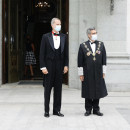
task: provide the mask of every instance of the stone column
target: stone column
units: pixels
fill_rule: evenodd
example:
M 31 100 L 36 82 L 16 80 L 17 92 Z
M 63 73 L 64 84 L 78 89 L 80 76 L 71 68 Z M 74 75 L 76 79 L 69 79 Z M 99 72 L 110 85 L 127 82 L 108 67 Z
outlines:
M 130 0 L 127 0 L 127 53 L 130 54 L 130 7 L 129 9 L 130 5 Z
M 69 3 L 69 62 L 69 86 L 73 88 L 80 88 L 80 84 L 78 75 L 77 70 L 77 55 L 80 42 L 81 43 L 87 40 L 86 32 L 86 28 L 95 26 L 97 28 L 99 40 L 103 41 L 106 47 L 107 52 L 108 60 L 106 79 L 107 86 L 109 91 L 129 91 L 130 89 L 130 35 L 130 0 L 114 0 L 114 10 L 112 16 L 110 13 L 110 0 L 70 0 Z
M 2 83 L 2 0 L 0 0 L 0 87 Z
M 99 40 L 103 41 L 105 44 L 107 50 L 107 54 L 111 56 L 116 55 L 125 55 L 126 53 L 126 28 L 127 30 L 126 21 L 126 7 L 127 5 L 126 0 L 114 0 L 114 8 L 112 16 L 110 13 L 110 0 L 97 0 L 97 26 L 98 36 Z
M 74 88 L 81 88 L 81 81 L 80 83 L 78 74 L 77 65 L 77 59 L 78 51 L 80 43 L 84 43 L 83 42 L 88 40 L 86 33 L 87 28 L 92 27 L 97 27 L 97 3 L 96 1 L 98 0 L 69 0 L 69 87 Z
M 102 0 L 97 0 L 97 24 L 98 36 L 99 40 L 103 41 L 105 45 L 107 52 L 107 71 L 105 80 L 106 80 L 107 87 L 109 91 L 130 91 L 130 45 L 130 15 L 129 11 L 130 11 L 129 7 L 130 5 L 130 1 L 128 0 L 114 0 L 114 8 L 112 16 L 110 13 L 110 1 Z M 128 53 L 129 51 L 129 55 Z
M 79 44 L 85 42 L 83 41 L 87 41 L 88 39 L 86 32 L 87 29 L 91 27 L 93 27 L 97 28 L 97 0 L 79 0 Z
M 79 86 L 79 81 L 77 69 L 77 56 L 79 44 L 79 0 L 69 0 L 69 87 L 72 88 L 78 88 Z

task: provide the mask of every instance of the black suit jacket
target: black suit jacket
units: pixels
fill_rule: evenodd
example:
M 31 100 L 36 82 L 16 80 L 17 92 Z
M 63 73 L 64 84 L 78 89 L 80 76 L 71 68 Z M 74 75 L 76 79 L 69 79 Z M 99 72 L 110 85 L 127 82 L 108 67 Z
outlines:
M 44 67 L 48 68 L 49 67 L 48 65 L 50 62 L 51 61 L 54 59 L 55 53 L 53 38 L 52 33 L 51 31 L 50 33 L 44 34 L 42 37 L 40 51 L 40 68 Z M 61 51 L 61 59 L 63 62 L 63 67 L 66 66 L 68 66 L 68 49 L 67 36 L 64 34 L 60 33 L 60 37 Z

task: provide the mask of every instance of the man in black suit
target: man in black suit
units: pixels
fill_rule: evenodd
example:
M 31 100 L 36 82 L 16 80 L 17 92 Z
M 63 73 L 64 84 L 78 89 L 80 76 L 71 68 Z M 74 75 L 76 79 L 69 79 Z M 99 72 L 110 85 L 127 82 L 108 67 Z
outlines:
M 52 32 L 48 33 L 43 35 L 41 43 L 40 52 L 40 68 L 42 71 L 44 79 L 43 78 L 44 86 L 44 95 L 45 103 L 44 101 L 45 108 L 45 112 L 44 116 L 47 117 L 49 117 L 49 110 L 50 96 L 52 87 L 54 87 L 54 94 L 53 111 L 53 115 L 57 115 L 58 116 L 63 117 L 64 115 L 60 113 L 61 107 L 62 88 L 62 75 L 68 72 L 68 47 L 67 38 L 65 34 L 60 33 L 61 27 L 61 23 L 60 19 L 56 18 L 53 18 L 51 22 L 52 30 Z
M 86 111 L 85 116 L 89 116 L 91 114 L 92 108 L 93 110 L 93 114 L 100 116 L 103 116 L 103 113 L 100 112 L 99 101 L 99 99 L 104 97 L 107 96 L 107 91 L 105 81 L 106 65 L 106 52 L 105 47 L 103 42 L 97 40 L 97 33 L 95 29 L 96 28 L 89 28 L 87 31 L 87 33 L 89 40 L 81 44 L 80 45 L 78 55 L 78 68 L 80 79 L 82 82 L 82 97 L 85 98 L 85 107 Z

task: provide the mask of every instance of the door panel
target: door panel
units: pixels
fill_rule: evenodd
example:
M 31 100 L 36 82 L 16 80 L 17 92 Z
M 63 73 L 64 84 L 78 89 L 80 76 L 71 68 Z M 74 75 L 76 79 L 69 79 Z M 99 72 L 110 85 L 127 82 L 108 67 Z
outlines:
M 68 30 L 68 19 L 69 13 L 68 15 L 69 4 L 69 0 L 47 0 L 55 3 L 53 7 L 55 6 L 56 11 L 52 12 L 48 11 L 47 12 L 43 11 L 42 12 L 40 8 L 40 12 L 38 14 L 38 9 L 35 8 L 35 4 L 36 0 L 35 1 L 29 0 L 3 0 L 3 13 L 2 11 L 3 17 L 3 26 L 4 24 L 3 33 L 3 42 L 2 46 L 3 50 L 3 74 L 2 79 L 3 77 L 3 83 L 5 83 L 10 82 L 8 83 L 16 82 L 20 80 L 24 79 L 24 67 L 25 47 L 25 37 L 29 30 L 28 25 L 32 22 L 33 22 L 35 26 L 34 25 L 35 29 L 33 31 L 31 30 L 32 35 L 33 33 L 33 38 L 35 46 L 35 54 L 37 59 L 37 63 L 34 69 L 35 77 L 37 77 L 33 79 L 41 79 L 42 75 L 41 71 L 39 69 L 39 53 L 40 45 L 42 34 L 51 31 L 50 20 L 54 17 L 58 17 L 61 19 L 62 23 L 62 32 L 67 34 Z M 68 80 L 68 74 L 66 74 L 64 79 L 66 80 L 63 82 L 67 84 Z M 49 16 L 47 17 L 44 16 Z
M 17 27 L 18 23 L 17 6 L 18 6 L 16 0 L 8 0 L 8 81 L 9 83 L 18 81 L 19 80 L 18 71 L 18 59 L 17 61 L 18 57 L 18 34 L 17 36 L 18 32 Z

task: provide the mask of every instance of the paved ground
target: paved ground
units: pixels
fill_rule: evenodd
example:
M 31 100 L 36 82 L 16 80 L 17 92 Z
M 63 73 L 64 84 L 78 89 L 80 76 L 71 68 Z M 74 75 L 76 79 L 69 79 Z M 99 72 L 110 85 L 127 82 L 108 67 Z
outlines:
M 44 97 L 43 95 L 44 91 L 43 87 L 40 85 L 25 85 L 9 84 L 5 84 L 7 85 L 3 85 L 0 89 L 0 130 L 130 130 L 130 92 L 110 92 L 108 97 L 105 98 L 101 100 L 100 107 L 101 105 L 101 110 L 104 114 L 104 116 L 100 117 L 93 115 L 86 117 L 84 115 L 85 110 L 84 109 L 84 99 L 81 98 L 81 94 L 80 90 L 72 89 L 70 89 L 66 86 L 63 87 L 63 96 L 62 113 L 64 113 L 65 117 L 61 118 L 62 117 L 53 116 L 52 113 L 52 102 L 53 98 L 51 98 L 51 103 L 50 105 L 51 109 L 50 114 L 52 115 L 48 119 L 43 116 L 44 112 L 44 104 L 43 106 Z

